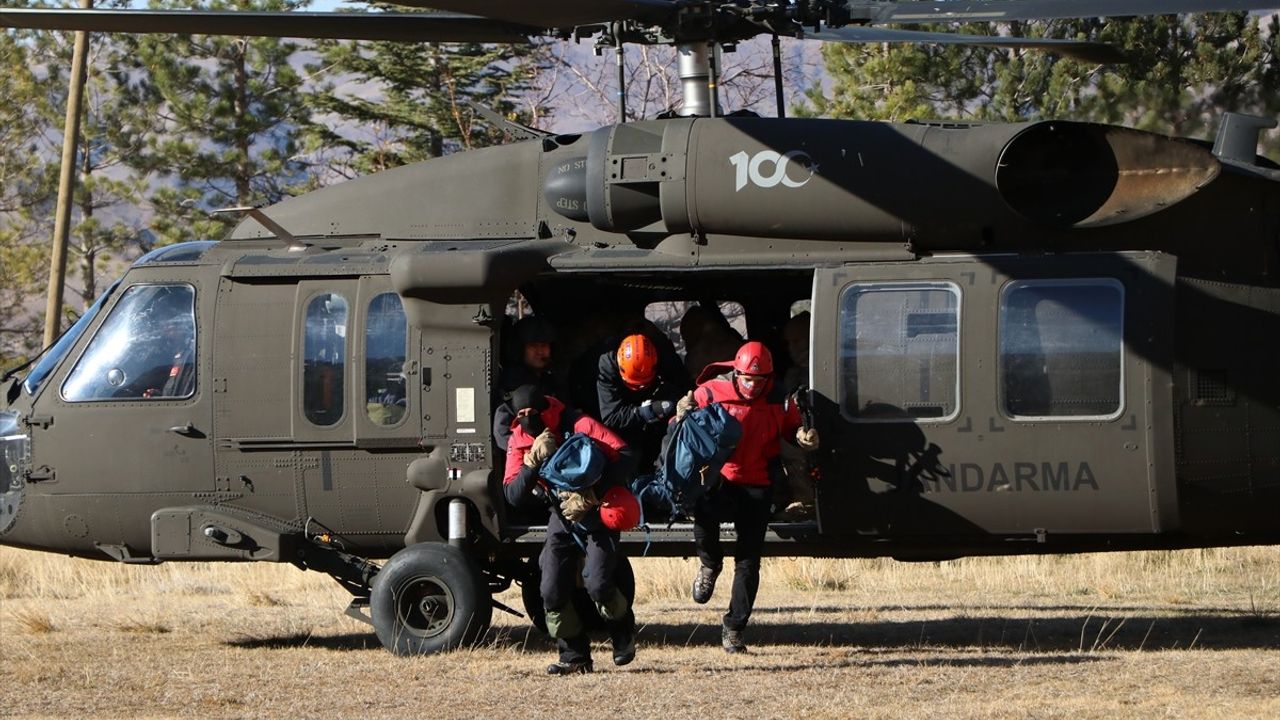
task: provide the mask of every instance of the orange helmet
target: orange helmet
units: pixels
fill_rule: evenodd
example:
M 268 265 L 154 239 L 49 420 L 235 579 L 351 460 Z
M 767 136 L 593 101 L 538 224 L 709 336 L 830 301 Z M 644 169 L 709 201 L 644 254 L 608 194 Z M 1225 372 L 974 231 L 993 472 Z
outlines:
M 640 504 L 634 494 L 624 487 L 614 486 L 604 493 L 600 510 L 600 517 L 602 522 L 607 528 L 617 531 L 625 531 L 637 527 L 641 518 Z
M 736 355 L 732 368 L 739 373 L 751 375 L 770 375 L 774 371 L 771 353 L 763 343 L 756 341 L 750 341 L 741 346 Z
M 656 377 L 658 354 L 655 345 L 643 334 L 634 334 L 624 338 L 618 348 L 616 356 L 622 380 L 629 388 L 638 389 L 650 385 Z

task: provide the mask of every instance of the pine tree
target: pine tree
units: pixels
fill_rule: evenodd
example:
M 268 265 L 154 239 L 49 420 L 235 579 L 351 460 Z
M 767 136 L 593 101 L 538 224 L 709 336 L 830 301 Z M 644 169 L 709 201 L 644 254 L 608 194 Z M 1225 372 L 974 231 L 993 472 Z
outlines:
M 1275 117 L 1280 111 L 1280 58 L 1276 57 L 1280 33 L 1280 15 L 1263 18 L 1239 13 L 1017 23 L 1008 26 L 972 25 L 920 28 L 980 34 L 997 32 L 1034 37 L 1064 37 L 1110 43 L 1124 50 L 1132 62 L 1105 67 L 1046 52 L 923 45 L 828 45 L 822 49 L 830 80 L 830 92 L 814 86 L 806 94 L 809 105 L 800 109 L 803 114 L 885 120 L 944 119 L 1020 121 L 1053 117 L 1130 125 L 1151 131 L 1203 137 L 1210 135 L 1225 110 Z M 1271 149 L 1280 146 L 1280 140 L 1271 139 Z
M 50 227 L 34 222 L 34 209 L 42 203 L 47 160 L 41 153 L 41 142 L 51 129 L 33 109 L 47 101 L 48 82 L 34 71 L 31 56 L 36 37 L 32 32 L 6 31 L 0 34 L 0 94 L 5 100 L 0 106 L 0 307 L 5 309 L 0 319 L 0 368 L 7 368 L 36 350 L 40 339 L 42 315 L 39 299 L 48 271 L 47 237 L 39 237 L 39 231 Z
M 530 113 L 520 107 L 521 93 L 527 91 L 546 58 L 541 46 L 490 45 L 474 43 L 427 43 L 316 41 L 321 60 L 307 69 L 333 78 L 308 96 L 318 120 L 309 127 L 309 149 L 325 157 L 331 169 L 343 177 L 351 177 L 468 149 L 501 143 L 505 134 L 476 115 L 470 104 L 480 105 L 519 122 L 531 122 Z
M 113 275 L 138 240 L 140 220 L 136 211 L 146 187 L 146 176 L 126 163 L 142 149 L 145 137 L 156 131 L 156 106 L 132 91 L 131 66 L 135 45 L 128 36 L 90 33 L 88 37 L 87 72 L 76 158 L 72 218 L 69 236 L 69 278 L 79 279 L 74 291 L 85 307 L 97 297 L 106 275 Z M 42 33 L 37 38 L 35 58 L 46 75 L 47 99 L 36 106 L 47 126 L 54 128 L 46 154 L 51 158 L 42 177 L 45 202 L 38 208 L 43 223 L 52 228 L 56 196 L 59 152 L 62 140 L 61 127 L 64 122 L 71 57 L 71 33 Z M 128 6 L 128 0 L 112 0 L 97 7 Z
M 312 187 L 306 166 L 298 157 L 298 135 L 311 116 L 302 92 L 303 80 L 292 64 L 300 45 L 277 38 L 148 35 L 135 38 L 139 78 L 134 90 L 139 101 L 156 103 L 164 130 L 148 138 L 145 146 L 132 161 L 135 167 L 155 173 L 155 180 L 163 184 L 150 198 L 155 213 L 150 228 L 161 244 L 193 239 L 219 239 L 241 218 L 227 215 L 209 216 L 208 211 L 222 207 L 270 204 Z M 287 0 L 161 0 L 156 7 L 251 11 L 285 11 L 303 7 L 306 3 Z

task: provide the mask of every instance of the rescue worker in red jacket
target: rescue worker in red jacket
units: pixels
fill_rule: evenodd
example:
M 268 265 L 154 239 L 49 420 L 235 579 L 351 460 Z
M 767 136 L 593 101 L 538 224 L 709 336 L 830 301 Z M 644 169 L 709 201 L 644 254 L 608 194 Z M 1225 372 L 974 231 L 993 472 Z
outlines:
M 587 434 L 609 460 L 599 481 L 581 492 L 561 492 L 547 522 L 546 538 L 539 559 L 541 574 L 540 592 L 543 600 L 548 633 L 556 640 L 560 659 L 546 668 L 549 675 L 564 675 L 593 672 L 589 638 L 571 599 L 577 584 L 578 559 L 584 554 L 586 559 L 581 575 L 587 594 L 606 623 L 613 646 L 613 661 L 618 667 L 630 663 L 635 657 L 635 618 L 627 599 L 614 582 L 620 552 L 619 533 L 602 522 L 599 508 L 607 490 L 617 486 L 626 487 L 626 472 L 632 465 L 631 451 L 617 435 L 590 416 L 567 409 L 558 399 L 546 395 L 535 385 L 524 385 L 513 391 L 511 404 L 516 414 L 508 450 L 503 492 L 509 504 L 519 508 L 544 507 L 552 500 L 538 478 L 542 465 L 554 454 L 565 432 Z
M 718 403 L 742 425 L 742 439 L 721 469 L 722 485 L 699 501 L 694 510 L 694 540 L 701 565 L 693 583 L 692 596 L 696 603 L 705 604 L 712 596 L 724 557 L 719 528 L 722 517 L 732 519 L 736 533 L 735 570 L 729 611 L 723 616 L 722 647 L 731 654 L 747 651 L 741 635 L 750 617 L 757 592 L 764 539 L 771 513 L 771 483 L 769 466 L 780 454 L 780 439 L 794 437 L 798 446 L 807 451 L 818 448 L 817 429 L 801 427 L 801 416 L 793 399 L 787 398 L 781 405 L 767 400 L 773 381 L 773 361 L 769 350 L 762 343 L 753 341 L 740 346 L 732 365 L 712 365 L 708 368 L 729 370 L 729 374 L 705 381 L 678 402 L 677 418 L 695 407 Z

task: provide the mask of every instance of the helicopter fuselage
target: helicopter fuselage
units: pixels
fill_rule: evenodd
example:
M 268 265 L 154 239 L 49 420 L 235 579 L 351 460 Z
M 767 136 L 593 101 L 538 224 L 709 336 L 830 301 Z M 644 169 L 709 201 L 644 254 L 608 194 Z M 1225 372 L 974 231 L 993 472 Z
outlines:
M 1 416 L 7 487 L 0 495 L 0 543 L 106 560 L 294 560 L 319 540 L 361 557 L 382 558 L 412 544 L 445 539 L 449 500 L 466 500 L 472 539 L 488 558 L 535 553 L 540 530 L 509 518 L 498 489 L 502 464 L 490 430 L 501 367 L 510 360 L 504 315 L 515 291 L 563 329 L 556 361 L 565 376 L 598 346 L 619 314 L 642 315 L 665 303 L 724 300 L 742 307 L 748 335 L 782 350 L 780 329 L 798 307 L 811 310 L 808 377 L 823 448 L 807 460 L 817 482 L 816 518 L 772 526 L 768 554 L 931 558 L 968 555 L 1280 543 L 1280 385 L 1274 361 L 1280 334 L 1280 170 L 1221 158 L 1199 144 L 1118 128 L 1068 123 L 1019 125 L 887 124 L 842 121 L 684 118 L 622 125 L 445 157 L 317 191 L 264 211 L 306 247 L 291 249 L 251 218 L 224 242 L 175 245 L 142 258 L 18 386 Z M 686 527 L 653 532 L 654 554 L 690 554 Z M 160 325 L 179 318 L 191 329 L 174 351 Z

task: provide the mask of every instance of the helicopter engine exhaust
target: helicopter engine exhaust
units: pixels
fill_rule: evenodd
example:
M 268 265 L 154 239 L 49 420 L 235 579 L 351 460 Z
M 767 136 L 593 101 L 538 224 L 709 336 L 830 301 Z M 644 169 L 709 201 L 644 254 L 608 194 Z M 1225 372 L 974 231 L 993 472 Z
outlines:
M 683 118 L 606 127 L 589 134 L 587 154 L 564 161 L 550 169 L 544 189 L 545 201 L 561 215 L 613 233 L 649 230 L 762 237 L 873 241 L 962 238 L 983 228 L 1093 228 L 1139 219 L 1184 200 L 1217 176 L 1221 165 L 1209 150 L 1188 142 L 1127 129 L 1072 122 L 979 125 L 905 124 L 795 119 L 727 118 Z
M 1037 123 L 1015 137 L 1002 151 L 995 173 L 996 186 L 1011 209 L 1029 220 L 1051 226 L 1084 228 L 1110 225 L 1144 217 L 1188 197 L 1219 174 L 1220 166 L 1210 151 L 1187 142 L 1124 128 L 1077 123 Z

